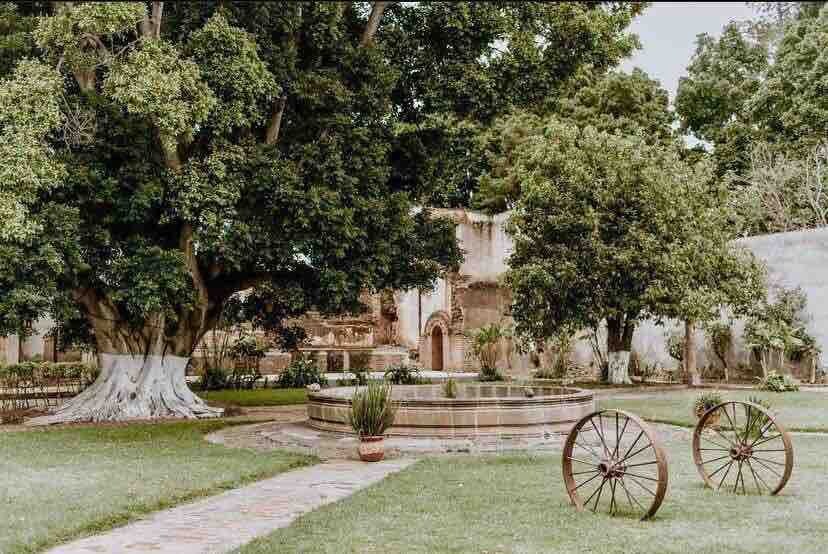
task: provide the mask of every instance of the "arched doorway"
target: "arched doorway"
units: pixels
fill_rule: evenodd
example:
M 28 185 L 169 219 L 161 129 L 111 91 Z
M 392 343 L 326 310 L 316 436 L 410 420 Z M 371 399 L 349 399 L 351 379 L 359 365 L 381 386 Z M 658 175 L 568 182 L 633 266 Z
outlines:
M 431 335 L 431 369 L 435 371 L 444 371 L 443 357 L 444 355 L 443 348 L 443 333 L 441 327 L 438 325 L 433 328 Z

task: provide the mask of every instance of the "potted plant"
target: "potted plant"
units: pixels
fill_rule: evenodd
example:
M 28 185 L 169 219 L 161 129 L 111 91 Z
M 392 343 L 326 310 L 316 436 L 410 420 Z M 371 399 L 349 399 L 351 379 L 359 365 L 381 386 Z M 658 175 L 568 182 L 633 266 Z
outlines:
M 713 391 L 707 391 L 703 392 L 697 396 L 694 402 L 694 412 L 696 419 L 700 419 L 707 411 L 724 402 L 724 400 L 720 392 L 715 390 Z M 709 417 L 706 423 L 707 426 L 712 426 L 716 424 L 720 416 L 718 412 Z
M 381 461 L 384 457 L 384 435 L 388 428 L 392 426 L 396 415 L 396 408 L 392 401 L 392 387 L 390 383 L 372 382 L 367 385 L 356 389 L 353 396 L 349 416 L 349 422 L 359 438 L 358 450 L 361 461 L 372 462 Z

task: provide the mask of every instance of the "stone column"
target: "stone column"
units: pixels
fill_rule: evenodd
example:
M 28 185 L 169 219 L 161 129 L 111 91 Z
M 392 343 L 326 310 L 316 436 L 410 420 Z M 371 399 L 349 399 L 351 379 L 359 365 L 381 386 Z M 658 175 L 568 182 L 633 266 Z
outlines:
M 20 360 L 20 341 L 19 336 L 15 334 L 7 335 L 5 342 L 6 343 L 5 362 L 8 365 L 18 364 Z
M 350 367 L 350 355 L 349 351 L 345 350 L 343 350 L 343 371 L 345 372 L 349 371 Z

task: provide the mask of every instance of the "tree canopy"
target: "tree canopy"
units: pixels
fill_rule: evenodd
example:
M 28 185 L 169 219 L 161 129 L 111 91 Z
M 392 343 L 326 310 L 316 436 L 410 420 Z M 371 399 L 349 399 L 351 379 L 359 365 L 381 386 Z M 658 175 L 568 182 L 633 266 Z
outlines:
M 555 110 L 575 74 L 588 70 L 600 75 L 612 68 L 637 47 L 637 38 L 626 31 L 633 18 L 643 9 L 644 3 L 582 2 L 420 2 L 416 8 L 400 3 L 388 8 L 389 24 L 380 29 L 378 36 L 400 74 L 393 96 L 398 119 L 394 134 L 392 183 L 396 189 L 424 191 L 422 198 L 426 204 L 452 207 L 473 205 L 480 175 L 487 171 L 487 160 L 480 148 L 495 119 L 515 109 L 544 114 Z
M 430 13 L 425 6 L 398 7 L 395 17 L 382 19 L 385 3 L 150 3 L 55 3 L 4 5 L 3 22 L 8 28 L 31 29 L 32 45 L 23 38 L 2 42 L 5 77 L 0 84 L 0 211 L 14 223 L 0 239 L 0 326 L 4 332 L 18 331 L 35 318 L 49 314 L 65 325 L 84 322 L 102 354 L 188 357 L 201 337 L 214 325 L 226 300 L 239 291 L 256 288 L 249 297 L 259 311 L 284 316 L 315 307 L 324 311 L 359 310 L 363 290 L 429 288 L 440 275 L 457 267 L 462 255 L 455 242 L 453 223 L 416 207 L 423 195 L 418 187 L 396 187 L 391 180 L 391 150 L 399 117 L 400 63 L 382 43 L 393 31 L 406 36 L 415 31 L 401 25 L 407 11 Z M 152 366 L 140 370 L 129 385 L 115 374 L 136 370 L 115 364 L 75 403 L 69 418 L 117 418 L 126 415 L 194 415 L 202 411 L 181 380 L 158 392 Z M 95 394 L 120 398 L 124 405 L 94 403 Z M 438 11 L 419 19 L 435 29 Z M 276 316 L 261 319 L 278 326 Z
M 554 113 L 558 118 L 579 126 L 589 126 L 599 131 L 622 134 L 640 134 L 648 144 L 669 144 L 676 138 L 672 128 L 674 116 L 669 107 L 668 95 L 659 82 L 648 77 L 646 73 L 636 68 L 631 73 L 613 72 L 598 76 L 592 71 L 583 71 L 569 81 L 566 92 L 559 101 Z M 523 110 L 517 110 L 496 119 L 478 139 L 477 148 L 487 168 L 479 177 L 479 189 L 473 205 L 490 212 L 501 212 L 511 208 L 520 196 L 524 176 L 513 170 L 516 155 L 521 152 L 521 146 L 529 139 L 540 135 L 546 122 L 546 116 Z
M 729 244 L 725 218 L 720 211 L 722 204 L 710 190 L 711 170 L 703 161 L 692 166 L 683 160 L 677 144 L 649 143 L 639 134 L 610 133 L 550 118 L 543 121 L 539 133 L 525 139 L 514 154 L 510 179 L 522 181 L 522 189 L 508 228 L 515 242 L 506 279 L 514 294 L 513 311 L 519 333 L 532 339 L 544 339 L 564 328 L 597 328 L 603 319 L 607 322 L 609 353 L 629 351 L 637 322 L 648 317 L 709 317 L 724 304 L 740 301 L 762 287 L 761 271 L 751 257 L 737 253 Z

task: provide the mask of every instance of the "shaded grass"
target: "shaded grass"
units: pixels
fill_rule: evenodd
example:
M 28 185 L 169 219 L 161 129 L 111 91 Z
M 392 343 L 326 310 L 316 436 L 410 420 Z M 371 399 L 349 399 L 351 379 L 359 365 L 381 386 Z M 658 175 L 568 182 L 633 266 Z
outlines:
M 212 403 L 245 407 L 262 406 L 277 406 L 297 404 L 303 404 L 307 402 L 307 391 L 303 388 L 272 389 L 268 388 L 241 390 L 233 390 L 229 389 L 214 391 L 200 391 L 196 393 L 204 400 Z
M 448 457 L 427 459 L 347 499 L 309 513 L 287 527 L 236 551 L 245 554 L 293 552 L 314 553 L 451 553 L 480 552 L 503 553 L 690 553 L 823 552 L 828 533 L 823 517 L 828 504 L 828 439 L 815 436 L 795 438 L 797 462 L 791 481 L 779 497 L 740 496 L 704 489 L 692 461 L 688 432 L 683 437 L 668 444 L 670 483 L 666 499 L 655 519 L 648 522 L 575 511 L 569 505 L 561 475 L 560 457 L 516 455 L 489 457 Z
M 262 453 L 208 444 L 202 436 L 230 424 L 223 421 L 209 421 L 94 427 L 83 427 L 0 433 L 0 552 L 9 553 L 35 552 L 70 539 L 99 532 L 125 523 L 149 512 L 167 508 L 185 501 L 212 494 L 313 462 L 314 458 L 279 452 Z
M 818 392 L 800 392 L 778 393 L 743 390 L 721 390 L 724 401 L 733 400 L 746 400 L 751 396 L 762 398 L 770 403 L 778 417 L 778 421 L 790 431 L 817 432 L 828 432 L 828 393 Z M 693 411 L 693 401 L 699 394 L 710 389 L 701 390 L 697 389 L 624 395 L 620 394 L 610 398 L 598 398 L 597 403 L 600 408 L 613 408 L 631 411 L 650 421 L 689 427 L 695 427 L 696 421 Z

